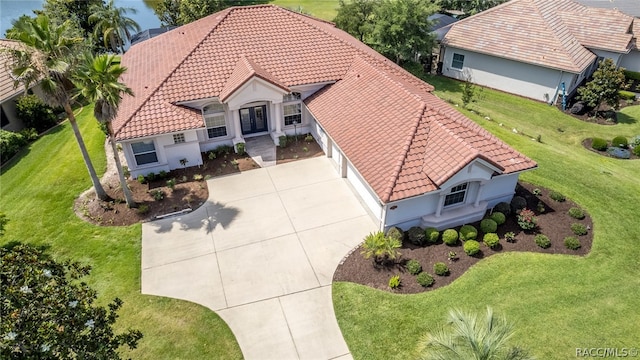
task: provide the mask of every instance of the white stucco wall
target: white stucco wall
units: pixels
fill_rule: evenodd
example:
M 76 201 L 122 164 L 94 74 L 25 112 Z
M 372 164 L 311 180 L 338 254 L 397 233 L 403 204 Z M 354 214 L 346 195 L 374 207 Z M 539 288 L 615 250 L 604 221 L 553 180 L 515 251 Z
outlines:
M 370 213 L 376 220 L 380 221 L 382 206 L 377 197 L 351 163 L 347 162 L 347 179 L 354 189 L 362 201 L 367 207 Z M 341 156 L 342 161 L 346 161 L 346 158 Z
M 590 49 L 592 48 L 588 49 L 595 54 L 600 58 L 600 57 L 604 58 L 608 58 L 611 59 L 618 67 L 623 54 L 613 52 L 604 50 L 596 49 Z
M 640 50 L 632 50 L 627 54 L 623 55 L 619 65 L 627 70 L 631 71 L 640 72 Z
M 496 176 L 490 181 L 485 184 L 482 190 L 482 194 L 481 199 L 488 202 L 488 208 L 492 208 L 498 203 L 503 201 L 510 202 L 515 192 L 515 188 L 519 177 L 519 172 L 514 174 L 509 174 Z

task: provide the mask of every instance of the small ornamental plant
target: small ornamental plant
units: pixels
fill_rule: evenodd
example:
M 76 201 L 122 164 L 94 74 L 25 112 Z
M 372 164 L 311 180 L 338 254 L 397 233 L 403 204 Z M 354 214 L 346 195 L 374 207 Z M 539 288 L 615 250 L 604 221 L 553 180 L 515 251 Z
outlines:
M 588 231 L 587 230 L 586 226 L 580 223 L 574 223 L 572 224 L 571 225 L 571 229 L 573 232 L 575 234 L 579 236 L 586 235 Z
M 534 240 L 536 244 L 540 247 L 545 249 L 550 247 L 551 246 L 551 242 L 549 238 L 546 236 L 542 234 L 539 234 L 535 236 Z
M 448 257 L 449 261 L 456 261 L 458 258 L 457 253 L 453 251 L 449 251 L 448 253 Z
M 463 248 L 466 254 L 470 256 L 473 256 L 480 252 L 480 247 L 479 243 L 475 240 L 469 240 L 464 243 Z
M 515 233 L 513 232 L 506 232 L 504 236 L 506 241 L 512 243 L 516 241 Z
M 388 284 L 391 289 L 396 289 L 400 287 L 401 285 L 401 280 L 399 275 L 395 275 L 391 277 Z
M 575 207 L 573 207 L 568 210 L 568 214 L 573 218 L 580 220 L 585 218 L 585 214 L 583 210 L 579 208 Z
M 407 262 L 406 267 L 407 270 L 410 274 L 415 275 L 420 274 L 418 273 L 422 272 L 422 267 L 420 263 L 416 260 L 412 259 Z
M 449 274 L 449 269 L 445 263 L 441 262 L 436 262 L 434 265 L 434 273 L 437 275 L 441 276 L 445 276 Z
M 526 230 L 531 230 L 537 227 L 537 219 L 533 211 L 525 208 L 519 212 L 517 218 L 517 222 L 521 229 Z
M 421 272 L 421 273 L 417 275 L 416 280 L 420 285 L 424 287 L 428 287 L 432 286 L 435 281 L 433 277 L 429 274 L 425 272 Z
M 484 235 L 483 240 L 484 244 L 488 247 L 493 249 L 499 246 L 499 238 L 497 234 L 495 233 L 488 233 Z
M 566 248 L 573 250 L 578 250 L 581 246 L 580 241 L 575 237 L 571 236 L 564 238 L 564 244 Z

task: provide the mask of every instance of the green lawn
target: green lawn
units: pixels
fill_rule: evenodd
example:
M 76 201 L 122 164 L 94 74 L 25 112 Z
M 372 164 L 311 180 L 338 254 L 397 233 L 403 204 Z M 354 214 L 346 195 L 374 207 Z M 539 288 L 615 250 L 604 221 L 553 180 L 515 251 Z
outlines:
M 640 161 L 617 160 L 600 156 L 584 149 L 580 143 L 583 138 L 597 136 L 609 139 L 617 135 L 633 136 L 640 134 L 640 105 L 622 110 L 622 123 L 612 126 L 585 123 L 567 116 L 550 106 L 491 90 L 484 90 L 479 101 L 470 106 L 476 113 L 463 110 L 466 115 L 539 163 L 539 169 L 522 174 L 522 180 L 560 191 L 584 207 L 593 216 L 595 237 L 591 253 L 584 258 L 568 256 L 521 253 L 507 253 L 485 259 L 449 286 L 419 295 L 396 295 L 349 283 L 336 283 L 333 287 L 334 304 L 339 324 L 355 359 L 409 359 L 421 334 L 442 323 L 449 309 L 456 307 L 479 312 L 489 305 L 515 323 L 517 330 L 514 340 L 530 350 L 539 359 L 564 359 L 576 357 L 576 348 L 605 347 L 639 347 L 637 335 L 640 313 L 639 279 L 640 257 L 638 221 L 635 217 L 640 191 Z M 440 77 L 423 77 L 426 81 L 435 85 L 438 97 L 461 103 L 461 83 Z M 490 121 L 478 116 L 477 111 L 490 117 Z M 541 134 L 542 143 L 531 140 Z
M 0 176 L 0 211 L 5 212 L 10 220 L 2 244 L 13 240 L 49 246 L 49 252 L 62 259 L 69 258 L 91 265 L 93 269 L 88 281 L 99 293 L 99 301 L 105 303 L 118 296 L 125 301 L 117 325 L 123 328 L 132 327 L 141 330 L 144 335 L 137 350 L 129 352 L 125 356 L 141 359 L 189 359 L 204 358 L 237 359 L 242 358 L 241 352 L 233 335 L 226 324 L 212 311 L 188 302 L 140 294 L 140 272 L 141 226 L 119 227 L 100 227 L 91 225 L 77 218 L 72 209 L 74 199 L 91 184 L 68 121 L 33 144 L 19 161 L 4 167 L 3 172 Z M 85 108 L 80 115 L 78 121 L 96 168 L 103 172 L 106 164 L 103 148 L 104 138 L 92 116 L 92 108 Z
M 294 10 L 301 6 L 304 12 L 325 20 L 332 21 L 337 12 L 338 6 L 338 0 L 274 0 L 272 3 L 279 6 L 294 9 Z

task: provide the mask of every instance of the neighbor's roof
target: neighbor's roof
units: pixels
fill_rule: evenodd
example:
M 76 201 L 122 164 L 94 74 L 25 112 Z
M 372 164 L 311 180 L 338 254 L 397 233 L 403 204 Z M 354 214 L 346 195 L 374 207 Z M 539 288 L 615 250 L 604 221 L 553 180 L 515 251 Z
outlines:
M 632 35 L 628 32 L 634 18 L 615 10 L 589 8 L 570 0 L 513 0 L 455 23 L 442 41 L 445 45 L 513 60 L 575 73 L 579 73 L 592 64 L 596 57 L 587 47 L 623 53 L 627 52 L 631 46 Z
M 431 31 L 433 33 L 436 35 L 436 41 L 442 41 L 442 40 L 451 27 L 451 25 L 459 20 L 451 16 L 444 14 L 437 13 L 429 16 L 428 20 L 432 22 Z
M 640 17 L 640 0 L 574 0 L 586 6 L 598 8 L 615 9 L 620 11 L 628 15 L 636 17 Z
M 506 174 L 536 167 L 535 162 L 516 151 L 462 115 L 431 93 L 433 88 L 329 23 L 271 5 L 261 5 L 228 9 L 134 46 L 123 57 L 122 62 L 129 70 L 123 80 L 137 95 L 125 97 L 113 125 L 119 140 L 205 127 L 201 113 L 176 104 L 185 101 L 212 98 L 226 98 L 250 78 L 256 76 L 285 90 L 296 85 L 332 82 L 304 101 L 307 107 L 383 202 L 388 202 L 422 194 L 436 189 L 463 167 L 475 159 L 484 159 Z
M 10 65 L 10 55 L 3 49 L 13 49 L 22 45 L 17 41 L 4 39 L 0 39 L 0 103 L 1 103 L 18 94 L 24 92 L 24 86 L 14 87 L 14 81 L 11 75 L 9 67 Z

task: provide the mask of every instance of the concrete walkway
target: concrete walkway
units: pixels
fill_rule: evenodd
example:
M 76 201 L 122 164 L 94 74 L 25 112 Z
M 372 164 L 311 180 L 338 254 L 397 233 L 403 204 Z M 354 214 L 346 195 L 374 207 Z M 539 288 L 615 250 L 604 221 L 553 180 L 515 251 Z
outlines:
M 304 160 L 215 179 L 207 181 L 210 194 L 208 202 L 190 214 L 143 224 L 142 231 L 142 293 L 194 301 L 216 311 L 227 323 L 235 335 L 246 359 L 352 359 L 336 321 L 332 303 L 331 288 L 332 276 L 341 259 L 370 232 L 375 230 L 376 226 L 344 180 L 339 177 L 329 159 L 323 157 Z
M 262 168 L 268 167 L 276 165 L 276 147 L 272 139 L 269 135 L 259 136 L 245 139 L 245 149 L 251 158 Z

